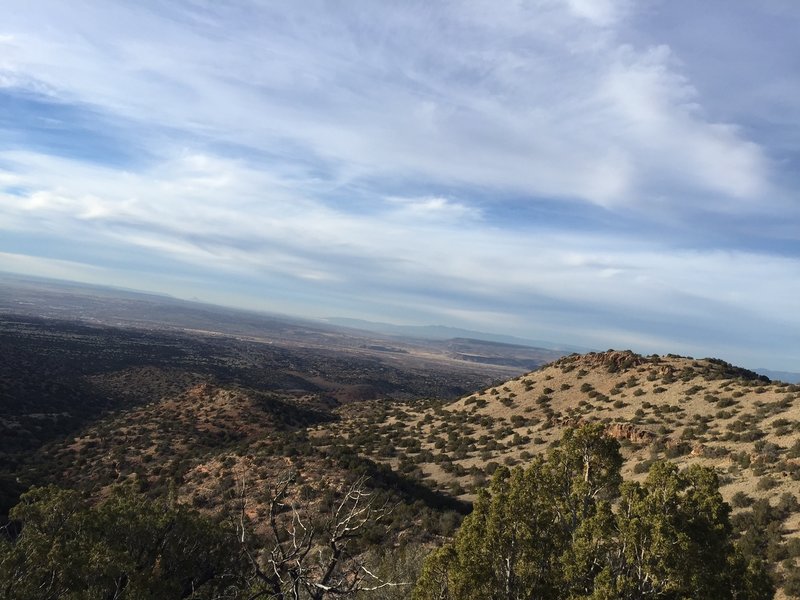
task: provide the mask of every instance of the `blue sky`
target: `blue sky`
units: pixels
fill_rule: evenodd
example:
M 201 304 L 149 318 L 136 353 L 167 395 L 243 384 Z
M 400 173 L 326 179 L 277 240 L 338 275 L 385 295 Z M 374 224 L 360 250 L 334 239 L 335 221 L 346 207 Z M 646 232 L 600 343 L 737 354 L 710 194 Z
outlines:
M 592 347 L 721 357 L 746 366 L 800 371 L 800 31 L 800 5 L 792 0 L 640 0 L 569 0 L 422 2 L 277 2 L 13 0 L 5 3 L 0 28 L 0 270 L 138 288 L 220 303 L 314 317 L 343 316 L 405 324 L 443 324 Z

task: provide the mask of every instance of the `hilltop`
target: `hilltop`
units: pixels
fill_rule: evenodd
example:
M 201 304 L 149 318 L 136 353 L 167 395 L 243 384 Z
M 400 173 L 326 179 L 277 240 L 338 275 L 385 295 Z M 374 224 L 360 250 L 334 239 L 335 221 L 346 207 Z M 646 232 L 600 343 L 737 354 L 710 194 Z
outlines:
M 343 439 L 361 454 L 464 500 L 470 500 L 499 465 L 523 465 L 535 455 L 542 454 L 561 437 L 564 428 L 595 420 L 604 423 L 608 434 L 620 440 L 625 460 L 623 475 L 628 479 L 643 479 L 654 460 L 669 459 L 683 466 L 696 463 L 715 467 L 720 476 L 723 496 L 735 509 L 734 524 L 744 530 L 756 518 L 749 506 L 769 513 L 768 507 L 781 507 L 768 515 L 760 514 L 761 526 L 770 530 L 772 538 L 753 541 L 766 560 L 775 562 L 799 556 L 800 544 L 800 508 L 796 498 L 800 477 L 800 386 L 775 381 L 717 359 L 665 356 L 641 356 L 627 350 L 566 356 L 539 369 L 450 402 L 406 403 L 392 405 L 369 403 L 344 407 L 341 421 L 314 426 L 312 434 L 321 445 Z
M 558 437 L 564 427 L 595 420 L 606 422 L 608 433 L 622 441 L 630 471 L 645 471 L 636 464 L 660 456 L 683 462 L 702 461 L 724 468 L 745 462 L 745 454 L 758 466 L 756 473 L 776 479 L 771 489 L 781 491 L 791 488 L 792 476 L 800 477 L 792 451 L 800 435 L 800 386 L 770 381 L 766 377 L 719 360 L 666 356 L 643 357 L 630 351 L 566 356 L 540 369 L 450 402 L 433 402 L 423 407 L 408 403 L 381 410 L 379 403 L 347 407 L 341 422 L 315 427 L 315 434 L 322 437 L 330 433 L 354 440 L 370 456 L 380 457 L 381 444 L 387 441 L 408 450 L 402 458 L 406 463 L 412 454 L 418 469 L 438 486 L 471 488 L 470 475 L 475 475 L 473 467 L 494 463 L 515 464 L 544 449 Z M 733 469 L 731 489 L 749 486 L 751 468 Z M 360 441 L 371 427 L 377 433 L 370 442 Z M 389 461 L 399 465 L 401 457 Z

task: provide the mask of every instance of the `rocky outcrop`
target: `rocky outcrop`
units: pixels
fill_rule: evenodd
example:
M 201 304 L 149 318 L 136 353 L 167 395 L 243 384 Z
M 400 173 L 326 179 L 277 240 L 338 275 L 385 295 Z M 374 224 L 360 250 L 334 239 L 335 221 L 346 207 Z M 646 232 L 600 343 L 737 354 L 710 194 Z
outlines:
M 646 445 L 651 443 L 657 438 L 656 434 L 649 430 L 641 429 L 630 423 L 612 423 L 607 426 L 606 433 L 610 436 L 618 440 L 626 439 L 635 444 L 640 445 Z
M 615 439 L 620 440 L 626 439 L 635 444 L 640 445 L 647 445 L 656 440 L 658 436 L 654 432 L 644 429 L 639 428 L 630 423 L 611 423 L 606 426 L 606 434 Z M 563 418 L 555 420 L 557 424 L 562 427 L 578 427 L 589 422 L 582 419 L 574 418 Z
M 693 445 L 690 456 L 696 457 L 701 456 L 706 456 L 706 447 L 699 443 Z
M 605 352 L 592 352 L 582 355 L 574 354 L 558 360 L 553 365 L 561 368 L 568 367 L 572 368 L 579 367 L 590 369 L 600 368 L 608 372 L 615 372 L 624 371 L 650 362 L 651 361 L 647 358 L 628 350 L 621 351 L 609 350 Z

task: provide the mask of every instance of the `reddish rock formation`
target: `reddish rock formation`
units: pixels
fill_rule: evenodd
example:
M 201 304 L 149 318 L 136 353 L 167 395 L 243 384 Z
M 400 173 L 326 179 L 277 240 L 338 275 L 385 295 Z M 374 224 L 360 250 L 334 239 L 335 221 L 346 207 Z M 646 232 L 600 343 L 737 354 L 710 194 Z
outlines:
M 639 428 L 630 423 L 611 423 L 606 426 L 606 434 L 618 440 L 626 439 L 635 444 L 642 445 L 646 445 L 652 443 L 658 436 L 651 431 Z M 578 427 L 588 421 L 577 418 L 564 418 L 555 420 L 557 424 L 563 427 Z
M 627 370 L 650 362 L 650 360 L 629 350 L 620 351 L 610 350 L 605 352 L 593 352 L 583 355 L 571 355 L 558 360 L 552 365 L 563 367 L 568 366 L 575 367 L 582 366 L 589 369 L 600 367 L 609 372 L 615 372 Z
M 198 399 L 208 395 L 212 392 L 213 388 L 208 382 L 204 382 L 196 385 L 187 390 L 186 394 L 189 398 Z
M 652 443 L 657 438 L 656 434 L 648 430 L 640 429 L 629 423 L 614 423 L 607 426 L 606 433 L 610 436 L 618 440 L 626 439 L 635 444 L 644 445 Z

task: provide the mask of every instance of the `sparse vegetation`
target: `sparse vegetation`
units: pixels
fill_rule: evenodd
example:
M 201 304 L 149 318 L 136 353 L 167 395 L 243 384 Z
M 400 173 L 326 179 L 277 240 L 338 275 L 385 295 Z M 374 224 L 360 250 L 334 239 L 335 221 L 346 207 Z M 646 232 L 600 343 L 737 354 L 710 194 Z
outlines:
M 325 513 L 333 501 L 326 488 L 341 489 L 363 474 L 369 476 L 375 497 L 396 507 L 385 522 L 385 538 L 403 544 L 428 544 L 452 535 L 492 475 L 520 465 L 529 469 L 547 452 L 556 450 L 564 428 L 593 422 L 620 441 L 624 459 L 622 473 L 640 483 L 662 459 L 717 467 L 721 492 L 734 507 L 733 530 L 749 560 L 766 562 L 773 584 L 791 590 L 796 574 L 797 507 L 783 496 L 800 477 L 800 422 L 797 398 L 783 386 L 768 385 L 759 377 L 716 360 L 640 356 L 622 352 L 570 355 L 533 373 L 488 386 L 475 385 L 462 399 L 446 399 L 433 394 L 397 393 L 393 379 L 401 373 L 389 371 L 387 385 L 378 366 L 354 362 L 337 374 L 344 388 L 313 389 L 313 385 L 330 386 L 331 366 L 314 379 L 278 371 L 258 375 L 252 370 L 261 358 L 249 345 L 245 368 L 233 360 L 230 345 L 182 346 L 182 342 L 165 349 L 160 357 L 153 350 L 146 365 L 131 366 L 134 356 L 121 355 L 117 370 L 77 371 L 68 387 L 26 384 L 31 389 L 69 396 L 79 390 L 101 390 L 81 417 L 27 442 L 15 435 L 5 437 L 1 464 L 8 476 L 0 479 L 8 508 L 30 484 L 60 483 L 102 497 L 122 483 L 152 501 L 169 497 L 211 519 L 222 514 L 243 472 L 249 473 L 249 489 L 263 488 L 287 469 L 298 473 L 295 501 Z M 332 391 L 361 389 L 387 389 L 379 398 L 332 396 Z M 267 496 L 255 493 L 250 506 L 255 521 L 269 513 Z M 2 385 L 11 386 L 26 378 L 6 369 Z M 296 373 L 322 372 L 305 356 Z M 219 348 L 226 364 L 207 357 L 210 348 Z M 385 551 L 373 558 L 387 570 Z M 170 336 L 147 338 L 157 346 Z M 364 557 L 371 552 L 368 535 L 363 545 Z M 40 421 L 21 419 L 27 430 Z M 392 589 L 392 597 L 403 598 L 401 589 Z M 33 370 L 42 383 L 50 376 Z M 298 360 L 290 352 L 280 360 Z

